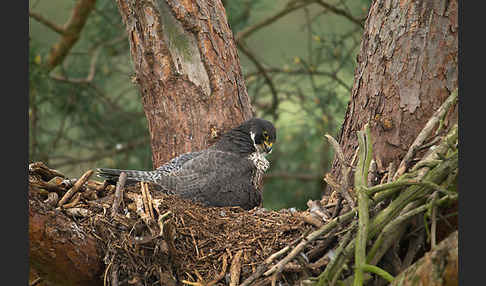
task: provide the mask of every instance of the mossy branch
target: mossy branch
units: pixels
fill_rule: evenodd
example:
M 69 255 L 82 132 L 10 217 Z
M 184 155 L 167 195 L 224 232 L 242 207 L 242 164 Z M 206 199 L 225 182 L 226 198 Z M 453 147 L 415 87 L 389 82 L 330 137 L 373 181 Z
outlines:
M 394 278 L 391 274 L 384 270 L 376 266 L 369 264 L 366 264 L 362 265 L 363 270 L 367 271 L 368 272 L 374 273 L 380 276 L 389 282 L 393 282 Z
M 363 277 L 364 269 L 363 267 L 366 263 L 366 248 L 369 224 L 369 198 L 366 191 L 368 174 L 372 155 L 372 145 L 369 125 L 365 124 L 364 129 L 358 132 L 359 152 L 359 159 L 355 174 L 355 186 L 357 193 L 358 201 L 359 223 L 358 233 L 357 235 L 355 253 L 355 275 L 354 286 L 359 286 L 363 285 Z
M 426 204 L 420 206 L 398 217 L 389 223 L 381 232 L 372 247 L 368 254 L 367 261 L 371 261 L 375 256 L 378 250 L 386 237 L 394 230 L 396 226 L 405 222 L 415 216 L 423 212 L 428 210 L 431 206 L 441 206 L 453 200 L 457 200 L 458 196 L 456 194 L 449 196 L 445 196 L 438 200 L 434 200 Z
M 319 280 L 316 285 L 326 285 L 335 281 L 345 268 L 353 253 L 355 254 L 355 275 L 363 275 L 359 277 L 347 277 L 346 282 L 354 281 L 360 283 L 368 278 L 364 271 L 380 271 L 375 268 L 366 266 L 375 264 L 379 259 L 377 254 L 382 255 L 393 244 L 393 240 L 389 241 L 386 237 L 390 235 L 397 226 L 408 223 L 413 216 L 424 212 L 433 206 L 442 206 L 452 201 L 457 201 L 458 194 L 447 189 L 454 183 L 449 178 L 451 173 L 457 172 L 458 166 L 457 133 L 457 125 L 454 125 L 438 144 L 418 163 L 434 160 L 434 164 L 430 166 L 425 164 L 419 169 L 413 169 L 411 173 L 405 173 L 396 181 L 372 187 L 363 187 L 363 192 L 358 191 L 358 196 L 363 195 L 358 200 L 358 204 L 362 206 L 362 198 L 368 199 L 369 205 L 367 209 L 371 209 L 383 200 L 396 196 L 386 208 L 380 211 L 369 219 L 367 233 L 365 241 L 374 240 L 373 244 L 364 262 L 356 261 L 361 259 L 362 252 L 355 251 L 355 247 L 361 247 L 359 240 L 364 232 L 355 224 L 350 226 L 343 240 L 339 245 L 334 257 L 323 272 L 318 276 Z M 356 172 L 367 170 L 366 166 L 359 165 L 364 161 L 360 159 Z M 436 200 L 431 200 L 430 196 L 435 193 L 442 196 Z M 370 201 L 368 196 L 374 194 L 374 199 Z M 360 218 L 363 219 L 361 211 L 358 206 Z M 354 234 L 356 229 L 359 233 L 353 238 Z M 355 180 L 355 184 L 363 184 Z M 392 278 L 391 275 L 383 278 Z M 380 273 L 386 276 L 384 272 Z

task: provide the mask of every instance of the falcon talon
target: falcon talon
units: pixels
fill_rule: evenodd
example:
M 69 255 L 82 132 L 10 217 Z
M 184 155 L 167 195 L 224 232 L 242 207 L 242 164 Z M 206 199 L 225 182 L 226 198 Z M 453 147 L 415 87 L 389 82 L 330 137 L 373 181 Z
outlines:
M 230 206 L 238 206 L 244 209 L 249 210 L 262 204 L 263 173 L 271 166 L 266 156 L 272 152 L 272 147 L 276 140 L 276 130 L 272 123 L 263 119 L 253 118 L 244 122 L 239 126 L 221 135 L 216 143 L 207 149 L 201 151 L 185 153 L 172 159 L 165 164 L 152 171 L 124 170 L 101 168 L 97 169 L 98 175 L 115 183 L 122 171 L 127 174 L 127 184 L 142 181 L 154 183 L 161 187 L 161 191 L 177 195 L 185 199 L 189 199 L 207 206 L 217 207 Z

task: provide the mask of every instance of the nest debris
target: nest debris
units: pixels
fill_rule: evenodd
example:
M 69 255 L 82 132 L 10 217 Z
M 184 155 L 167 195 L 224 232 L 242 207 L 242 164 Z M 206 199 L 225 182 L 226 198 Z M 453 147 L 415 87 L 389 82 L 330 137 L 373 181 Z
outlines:
M 323 218 L 315 214 L 328 217 L 337 205 L 338 196 L 324 197 L 326 208 L 322 207 L 321 201 L 310 201 L 309 205 L 315 212 L 288 210 L 273 211 L 260 208 L 246 211 L 238 207 L 205 207 L 193 202 L 171 195 L 163 194 L 153 185 L 147 183 L 145 191 L 141 184 L 125 186 L 118 208 L 113 212 L 113 204 L 117 195 L 116 187 L 108 183 L 89 180 L 91 169 L 78 179 L 68 179 L 55 170 L 50 171 L 41 161 L 29 165 L 29 179 L 31 191 L 47 205 L 71 216 L 92 235 L 100 240 L 105 256 L 106 272 L 103 278 L 106 283 L 116 280 L 118 285 L 151 285 L 157 282 L 161 285 L 229 285 L 233 281 L 243 281 L 256 272 L 259 266 L 270 256 L 288 246 L 299 242 L 308 234 L 323 224 Z M 338 238 L 325 236 L 308 244 L 305 250 L 304 263 L 314 263 L 321 259 L 314 267 L 311 275 L 319 274 L 326 264 L 322 260 L 325 253 L 323 245 L 328 246 Z M 288 263 L 282 274 L 289 283 L 302 278 L 303 267 L 297 263 Z M 77 185 L 77 192 L 71 192 L 67 200 L 64 196 Z M 79 188 L 80 179 L 84 180 Z

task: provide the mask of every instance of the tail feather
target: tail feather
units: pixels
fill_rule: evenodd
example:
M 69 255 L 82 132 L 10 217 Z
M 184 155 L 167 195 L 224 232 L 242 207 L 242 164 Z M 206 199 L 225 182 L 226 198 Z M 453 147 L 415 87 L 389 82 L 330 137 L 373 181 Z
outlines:
M 181 177 L 177 177 L 164 175 L 161 170 L 148 171 L 126 170 L 103 168 L 97 168 L 97 174 L 98 176 L 106 179 L 115 183 L 118 181 L 121 172 L 125 172 L 127 176 L 126 184 L 133 184 L 141 181 L 154 183 L 162 188 L 166 192 L 172 193 L 176 191 L 176 186 L 178 182 L 183 181 L 185 182 L 185 187 L 181 188 L 180 192 L 187 192 L 187 188 L 188 188 L 194 185 L 189 183 L 194 181 L 198 177 L 194 174 L 188 175 Z
M 121 172 L 125 172 L 127 176 L 127 181 L 137 182 L 141 181 L 152 182 L 156 182 L 155 180 L 154 171 L 148 171 L 126 170 L 115 169 L 103 168 L 98 168 L 97 170 L 97 174 L 98 176 L 106 179 L 111 180 L 116 182 L 120 176 Z

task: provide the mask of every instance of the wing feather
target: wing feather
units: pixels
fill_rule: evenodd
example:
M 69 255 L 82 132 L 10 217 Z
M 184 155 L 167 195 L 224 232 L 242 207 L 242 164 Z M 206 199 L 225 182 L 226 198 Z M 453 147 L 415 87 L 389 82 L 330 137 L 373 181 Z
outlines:
M 184 164 L 176 171 L 172 172 L 170 176 L 162 176 L 157 183 L 167 188 L 184 197 L 191 197 L 203 193 L 210 193 L 216 191 L 225 184 L 229 184 L 239 176 L 249 175 L 253 168 L 249 160 L 232 153 L 209 149 L 188 161 Z

